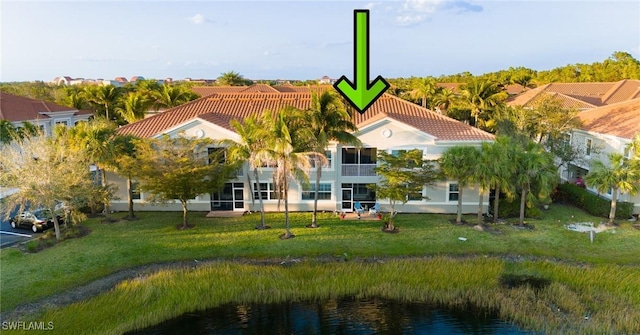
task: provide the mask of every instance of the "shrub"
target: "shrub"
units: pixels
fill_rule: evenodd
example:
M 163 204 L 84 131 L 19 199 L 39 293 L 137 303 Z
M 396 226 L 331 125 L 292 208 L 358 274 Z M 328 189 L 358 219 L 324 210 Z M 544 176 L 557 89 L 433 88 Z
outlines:
M 572 204 L 583 209 L 589 213 L 596 216 L 607 218 L 609 215 L 611 205 L 611 201 L 590 192 L 576 185 L 567 183 L 558 186 L 556 191 L 554 194 L 554 201 Z M 629 202 L 617 201 L 616 217 L 623 218 L 630 218 L 633 212 L 634 203 Z
M 519 217 L 520 213 L 520 197 L 518 196 L 512 201 L 507 200 L 509 199 L 504 198 L 500 198 L 499 203 L 499 217 L 506 218 Z M 530 218 L 539 218 L 543 215 L 539 208 L 535 207 L 525 207 L 525 217 Z

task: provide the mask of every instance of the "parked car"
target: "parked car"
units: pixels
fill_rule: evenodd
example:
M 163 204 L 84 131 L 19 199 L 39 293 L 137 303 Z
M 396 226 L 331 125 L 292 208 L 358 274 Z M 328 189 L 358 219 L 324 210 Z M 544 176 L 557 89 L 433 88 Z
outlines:
M 19 228 L 24 228 L 31 229 L 34 233 L 48 229 L 54 227 L 54 223 L 53 218 L 50 211 L 45 209 L 40 209 L 32 212 L 28 211 L 24 211 L 20 213 L 12 218 L 10 223 L 12 228 L 16 229 Z M 58 220 L 59 225 L 63 223 L 63 219 L 60 215 L 56 215 Z

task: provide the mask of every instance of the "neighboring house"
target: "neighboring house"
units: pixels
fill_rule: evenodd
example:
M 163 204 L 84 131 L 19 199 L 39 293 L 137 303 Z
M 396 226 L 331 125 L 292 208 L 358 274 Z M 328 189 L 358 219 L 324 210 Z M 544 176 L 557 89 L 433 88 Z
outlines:
M 640 80 L 623 80 L 616 82 L 561 83 L 553 83 L 540 86 L 534 89 L 527 90 L 520 94 L 509 99 L 507 104 L 511 106 L 520 105 L 518 106 L 530 107 L 535 98 L 543 94 L 549 94 L 555 96 L 563 102 L 563 107 L 568 108 L 574 108 L 580 111 L 587 110 L 620 102 L 640 98 Z
M 584 158 L 570 163 L 565 167 L 561 168 L 560 174 L 562 179 L 569 182 L 575 182 L 578 177 L 583 177 L 589 172 L 591 160 L 597 159 L 606 162 L 608 153 L 616 152 L 631 158 L 631 152 L 626 148 L 632 141 L 635 135 L 640 133 L 640 97 L 635 99 L 614 103 L 579 113 L 579 117 L 583 123 L 582 129 L 575 129 L 567 140 L 584 154 Z M 634 213 L 640 213 L 640 195 L 632 196 L 623 193 L 619 198 L 620 201 L 627 201 L 635 203 Z M 602 194 L 609 199 L 611 194 Z M 590 188 L 593 192 L 597 193 L 596 189 Z
M 69 126 L 75 125 L 78 121 L 88 121 L 93 114 L 89 111 L 79 110 L 49 102 L 5 93 L 0 93 L 0 119 L 5 119 L 9 121 L 16 127 L 21 127 L 24 122 L 29 122 L 41 128 L 46 134 L 50 135 L 54 126 L 58 124 L 63 124 Z
M 334 84 L 337 80 L 338 79 L 333 79 L 328 76 L 325 75 L 325 76 L 318 80 L 318 84 L 324 85 L 329 84 Z
M 361 149 L 332 143 L 327 152 L 329 163 L 323 168 L 318 205 L 320 211 L 352 211 L 356 200 L 369 207 L 378 202 L 382 204 L 382 209 L 388 211 L 388 202 L 378 198 L 366 186 L 379 180 L 373 169 L 377 164 L 377 153 L 382 150 L 392 153 L 398 150 L 420 149 L 426 159 L 438 159 L 446 149 L 456 145 L 480 146 L 482 142 L 494 140 L 494 136 L 490 134 L 386 93 L 363 114 L 355 113 L 354 120 L 359 129 L 357 135 L 363 145 Z M 193 89 L 204 97 L 120 128 L 118 133 L 153 138 L 166 134 L 173 136 L 185 135 L 198 138 L 227 139 L 240 140 L 230 125 L 230 121 L 261 113 L 266 109 L 276 111 L 280 108 L 289 105 L 306 110 L 311 104 L 311 90 L 332 90 L 332 86 L 305 87 L 254 85 L 247 87 L 202 87 Z M 236 178 L 225 185 L 222 190 L 199 196 L 190 203 L 190 209 L 198 211 L 221 210 L 239 211 L 258 210 L 257 200 L 253 206 L 251 190 L 260 189 L 265 199 L 265 208 L 269 211 L 278 211 L 278 201 L 274 198 L 272 177 L 273 168 L 264 167 L 260 174 L 261 185 L 249 185 L 247 175 L 250 169 L 245 165 Z M 434 188 L 423 188 L 423 195 L 430 199 L 413 200 L 398 209 L 403 212 L 455 213 L 459 193 L 456 181 L 441 181 Z M 294 181 L 289 192 L 289 209 L 296 211 L 309 211 L 313 209 L 313 192 Z M 136 210 L 180 210 L 180 204 L 176 203 L 165 206 L 154 206 L 145 202 L 148 195 L 136 191 Z M 116 198 L 112 203 L 115 210 L 125 210 L 127 206 L 125 179 L 112 177 L 119 189 Z M 476 212 L 478 201 L 478 189 L 464 192 L 463 211 L 467 213 Z M 315 169 L 311 169 L 310 181 L 315 180 Z M 485 198 L 485 209 L 489 198 Z

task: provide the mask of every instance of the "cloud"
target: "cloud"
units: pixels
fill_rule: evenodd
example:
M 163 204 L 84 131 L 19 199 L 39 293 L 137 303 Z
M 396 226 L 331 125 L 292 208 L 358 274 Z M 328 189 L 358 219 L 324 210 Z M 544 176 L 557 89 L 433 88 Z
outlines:
M 418 24 L 430 18 L 435 13 L 440 10 L 449 10 L 457 13 L 472 12 L 481 12 L 483 7 L 466 1 L 458 0 L 405 0 L 401 7 L 399 9 L 396 18 L 396 23 L 402 26 L 408 26 Z
M 188 20 L 195 24 L 202 24 L 206 22 L 207 21 L 203 15 L 199 13 L 191 17 L 188 17 L 187 20 Z

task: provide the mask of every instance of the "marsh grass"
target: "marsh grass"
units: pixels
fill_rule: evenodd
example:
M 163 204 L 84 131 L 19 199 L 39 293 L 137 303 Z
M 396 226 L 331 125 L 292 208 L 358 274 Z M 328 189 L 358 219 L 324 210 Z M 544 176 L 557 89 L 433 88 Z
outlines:
M 56 331 L 65 334 L 120 334 L 127 331 L 144 328 L 192 311 L 208 309 L 228 303 L 276 303 L 288 301 L 320 301 L 339 297 L 384 298 L 407 302 L 426 302 L 449 308 L 477 307 L 490 312 L 497 312 L 502 318 L 516 323 L 528 329 L 550 333 L 574 334 L 633 333 L 640 330 L 640 307 L 637 294 L 628 298 L 630 286 L 639 284 L 614 285 L 600 284 L 599 290 L 592 286 L 604 277 L 632 278 L 636 269 L 616 265 L 591 267 L 558 265 L 540 261 L 528 262 L 520 267 L 508 269 L 505 261 L 494 258 L 460 258 L 434 257 L 371 262 L 323 262 L 305 261 L 291 265 L 256 265 L 225 262 L 216 262 L 194 269 L 187 268 L 161 271 L 154 274 L 122 282 L 112 291 L 64 308 L 49 311 L 33 320 L 55 320 Z M 509 271 L 526 272 L 532 269 L 553 281 L 550 285 L 537 289 L 527 285 L 505 288 L 500 285 L 499 278 Z
M 55 293 L 66 291 L 121 270 L 152 263 L 219 260 L 207 269 L 168 271 L 137 279 L 95 299 L 121 299 L 91 305 L 101 313 L 84 314 L 74 310 L 85 304 L 94 303 L 94 299 L 63 309 L 66 314 L 47 314 L 61 324 L 57 330 L 73 323 L 96 323 L 95 333 L 104 330 L 115 333 L 152 324 L 182 312 L 230 302 L 259 302 L 270 299 L 323 299 L 328 294 L 374 296 L 433 302 L 446 305 L 469 304 L 483 308 L 498 309 L 504 318 L 526 325 L 545 324 L 572 332 L 584 329 L 638 329 L 639 283 L 640 231 L 625 223 L 613 231 L 598 234 L 593 244 L 587 235 L 566 230 L 565 224 L 601 220 L 573 207 L 554 205 L 538 220 L 530 220 L 535 230 L 519 230 L 504 224 L 491 225 L 499 234 L 476 231 L 469 227 L 449 224 L 452 215 L 399 214 L 395 222 L 402 229 L 400 234 L 383 234 L 380 221 L 348 221 L 328 213 L 320 213 L 318 230 L 304 228 L 311 220 L 311 213 L 291 214 L 291 227 L 297 238 L 283 241 L 277 238 L 284 230 L 282 214 L 268 213 L 267 222 L 273 229 L 255 230 L 260 214 L 229 218 L 205 218 L 203 213 L 190 213 L 189 221 L 196 225 L 194 229 L 176 230 L 174 224 L 180 220 L 180 213 L 139 212 L 140 220 L 103 224 L 99 218 L 90 220 L 84 225 L 93 232 L 81 238 L 68 240 L 36 254 L 21 253 L 17 248 L 0 249 L 2 300 L 0 309 L 4 312 Z M 504 275 L 523 275 L 551 280 L 541 291 L 526 285 L 509 289 L 499 283 Z M 234 263 L 269 261 L 275 263 L 299 258 L 303 262 L 285 267 L 253 266 Z M 447 254 L 455 259 L 437 257 L 425 263 L 410 260 L 388 261 L 392 258 L 429 257 Z M 118 295 L 129 284 L 132 296 Z M 161 283 L 169 290 L 162 294 L 156 292 Z M 340 271 L 346 272 L 338 279 L 329 278 Z M 314 258 L 331 261 L 313 265 Z M 111 315 L 113 322 L 95 314 Z M 369 264 L 363 260 L 377 260 L 386 262 Z M 568 322 L 579 316 L 581 324 Z M 178 312 L 166 313 L 173 305 Z M 545 262 L 540 259 L 561 260 Z M 458 237 L 468 238 L 463 243 Z

